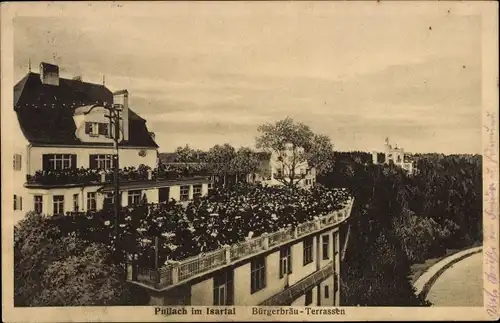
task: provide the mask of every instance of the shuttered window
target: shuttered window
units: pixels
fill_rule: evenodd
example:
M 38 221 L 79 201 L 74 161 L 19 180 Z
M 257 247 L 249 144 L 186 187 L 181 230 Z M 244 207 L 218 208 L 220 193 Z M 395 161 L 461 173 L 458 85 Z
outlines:
M 22 163 L 22 156 L 19 154 L 14 154 L 13 159 L 13 166 L 14 170 L 21 170 L 22 166 L 21 161 Z
M 14 195 L 13 198 L 13 209 L 16 210 L 22 210 L 22 197 L 17 195 Z

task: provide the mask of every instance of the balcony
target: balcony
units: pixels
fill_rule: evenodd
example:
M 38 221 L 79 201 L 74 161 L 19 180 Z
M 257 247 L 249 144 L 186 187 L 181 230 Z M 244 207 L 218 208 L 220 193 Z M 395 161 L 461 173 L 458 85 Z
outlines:
M 134 283 L 157 290 L 167 289 L 178 284 L 245 259 L 249 258 L 265 251 L 279 246 L 300 238 L 340 224 L 350 216 L 354 201 L 351 197 L 343 209 L 318 218 L 312 221 L 305 222 L 295 227 L 290 227 L 271 233 L 265 233 L 258 237 L 229 246 L 225 246 L 214 251 L 185 259 L 180 261 L 170 263 L 157 270 L 146 268 L 135 268 L 130 263 L 127 267 L 127 273 L 128 281 Z
M 26 187 L 55 186 L 96 185 L 114 182 L 114 171 L 111 169 L 106 170 L 96 169 L 79 168 L 75 169 L 51 170 L 41 170 L 37 171 L 32 175 L 27 175 Z M 207 175 L 201 171 L 181 169 L 176 167 L 165 167 L 152 169 L 147 166 L 141 165 L 137 168 L 133 167 L 127 167 L 119 170 L 119 182 L 138 182 L 147 181 L 170 180 L 181 180 L 190 177 Z

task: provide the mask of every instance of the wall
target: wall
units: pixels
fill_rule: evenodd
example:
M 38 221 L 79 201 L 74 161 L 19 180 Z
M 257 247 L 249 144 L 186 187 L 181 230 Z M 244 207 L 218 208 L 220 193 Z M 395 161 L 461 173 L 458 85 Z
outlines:
M 251 263 L 248 262 L 234 269 L 234 293 L 235 291 L 234 299 L 236 305 L 257 305 L 274 295 L 283 289 L 285 285 L 285 279 L 279 279 L 279 249 L 266 257 L 266 287 L 252 294 L 251 293 Z
M 305 299 L 306 299 L 305 295 L 302 295 L 294 301 L 291 305 L 292 306 L 306 306 L 305 303 Z M 317 295 L 317 288 L 318 288 L 317 286 L 312 289 L 312 303 L 309 305 L 310 307 L 317 306 L 318 302 Z
M 335 300 L 333 286 L 333 275 L 331 275 L 323 281 L 322 281 L 318 287 L 320 290 L 320 305 L 323 306 L 335 306 L 334 303 Z M 328 287 L 329 295 L 328 293 L 328 298 L 326 298 L 325 289 L 326 285 Z
M 292 285 L 313 273 L 317 268 L 317 241 L 316 236 L 313 239 L 313 262 L 304 266 L 303 263 L 303 241 L 299 239 L 299 242 L 294 244 L 291 249 L 292 257 L 292 274 L 289 275 L 289 284 Z
M 64 206 L 65 212 L 73 212 L 73 194 L 79 194 L 79 212 L 87 212 L 87 192 L 97 192 L 101 186 L 92 185 L 94 186 L 76 187 L 70 187 L 52 188 L 48 189 L 44 188 L 36 188 L 24 189 L 23 204 L 23 210 L 18 212 L 21 219 L 29 211 L 34 210 L 34 195 L 43 195 L 43 214 L 53 214 L 53 195 L 64 195 Z M 158 188 L 142 189 L 141 198 L 145 193 L 148 203 L 158 203 Z M 178 201 L 180 197 L 180 185 L 170 186 L 170 197 L 175 199 Z M 96 193 L 96 201 L 97 209 L 102 209 L 104 200 L 104 195 L 100 193 Z M 121 197 L 122 206 L 128 206 L 128 191 L 124 190 Z M 202 194 L 207 194 L 208 190 L 208 184 L 204 183 L 202 186 Z
M 47 189 L 27 189 L 27 199 L 24 214 L 30 211 L 34 210 L 34 195 L 42 195 L 43 207 L 43 214 L 53 214 L 53 196 L 58 195 L 64 195 L 64 212 L 73 212 L 73 195 L 78 193 L 79 199 L 79 211 L 83 212 L 87 210 L 87 192 L 96 192 L 100 186 L 88 186 L 86 187 L 71 187 Z M 98 208 L 102 203 L 103 199 L 101 194 L 96 194 L 96 201 Z
M 214 301 L 213 298 L 213 286 L 214 282 L 213 278 L 209 278 L 191 286 L 191 305 L 196 306 L 212 306 Z
M 77 154 L 77 167 L 89 168 L 89 154 L 113 154 L 114 150 L 113 147 L 83 147 L 75 146 L 73 147 L 32 147 L 30 151 L 30 159 L 29 174 L 32 174 L 37 171 L 42 169 L 42 154 Z M 120 147 L 119 152 L 119 164 L 120 168 L 127 167 L 138 167 L 141 163 L 155 169 L 157 162 L 157 154 L 156 149 L 152 148 L 143 149 L 146 151 L 146 156 L 143 157 L 139 156 L 139 152 L 143 148 L 136 148 Z

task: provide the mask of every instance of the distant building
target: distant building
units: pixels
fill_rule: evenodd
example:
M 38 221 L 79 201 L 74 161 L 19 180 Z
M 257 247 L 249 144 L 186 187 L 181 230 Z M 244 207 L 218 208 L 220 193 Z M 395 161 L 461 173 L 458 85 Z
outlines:
M 127 90 L 118 91 L 113 93 L 103 85 L 85 82 L 80 78 L 67 79 L 59 77 L 59 66 L 41 62 L 39 74 L 30 72 L 14 86 L 14 106 L 12 119 L 18 123 L 10 137 L 14 148 L 13 162 L 14 178 L 14 203 L 13 207 L 15 218 L 20 219 L 29 211 L 55 215 L 101 209 L 105 203 L 113 200 L 113 185 L 103 174 L 113 169 L 114 152 L 112 128 L 104 105 L 113 103 L 122 105 L 121 114 L 119 156 L 119 167 L 126 172 L 129 167 L 137 168 L 142 165 L 150 170 L 138 177 L 130 176 L 129 180 L 121 180 L 120 184 L 122 205 L 136 204 L 145 195 L 149 202 L 160 202 L 173 198 L 177 200 L 190 200 L 194 195 L 207 193 L 208 181 L 203 178 L 184 180 L 161 180 L 153 178 L 153 171 L 157 165 L 157 152 L 158 146 L 154 139 L 154 134 L 148 131 L 145 120 L 133 111 L 129 103 L 129 94 Z M 97 169 L 103 173 L 95 177 Z
M 397 146 L 393 147 L 389 142 L 389 138 L 386 138 L 384 148 L 383 157 L 381 161 L 379 158 L 379 152 L 375 151 L 372 154 L 373 164 L 389 164 L 391 163 L 404 169 L 410 174 L 415 174 L 416 170 L 414 166 L 414 163 L 408 153 L 405 154 L 404 149 Z
M 212 174 L 210 188 L 217 181 L 224 181 L 228 184 L 243 180 L 250 183 L 261 183 L 265 185 L 274 186 L 283 185 L 284 176 L 287 182 L 292 175 L 290 168 L 285 160 L 286 167 L 280 159 L 277 153 L 263 152 L 255 152 L 255 155 L 259 161 L 258 171 L 251 174 L 247 174 L 244 179 L 238 178 L 234 175 L 229 175 L 224 179 L 220 179 L 216 176 Z M 310 167 L 306 161 L 300 161 L 295 166 L 294 182 L 298 186 L 306 188 L 314 186 L 316 182 L 316 172 L 314 167 Z M 204 159 L 207 152 L 203 152 L 196 157 L 197 161 L 187 162 L 178 162 L 176 153 L 160 153 L 161 163 L 167 166 L 183 166 L 194 170 L 205 164 Z M 289 155 L 291 151 L 288 149 L 284 155 Z
M 281 160 L 290 156 L 292 151 L 286 149 L 286 153 L 281 157 L 275 152 L 260 152 L 256 153 L 260 162 L 259 169 L 257 173 L 249 175 L 249 181 L 254 182 L 260 182 L 264 184 L 272 186 L 277 185 L 283 185 L 283 180 L 289 181 L 292 175 L 290 163 L 284 162 Z M 294 183 L 301 187 L 308 188 L 314 186 L 316 182 L 316 171 L 314 167 L 310 167 L 307 161 L 302 161 L 295 164 L 294 175 Z

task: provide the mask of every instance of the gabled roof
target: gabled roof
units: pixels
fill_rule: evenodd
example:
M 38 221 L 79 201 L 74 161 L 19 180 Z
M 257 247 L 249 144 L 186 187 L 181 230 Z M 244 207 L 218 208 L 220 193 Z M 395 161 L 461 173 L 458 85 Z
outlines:
M 113 93 L 103 85 L 95 84 L 76 80 L 60 78 L 58 86 L 42 84 L 39 74 L 30 72 L 14 86 L 14 106 L 21 129 L 26 138 L 30 143 L 35 144 L 80 145 L 85 143 L 78 139 L 75 135 L 76 128 L 73 119 L 74 112 L 76 108 L 87 105 L 109 103 L 113 103 Z M 129 108 L 129 140 L 120 144 L 126 146 L 152 147 L 159 148 L 149 133 L 144 119 L 139 116 Z

